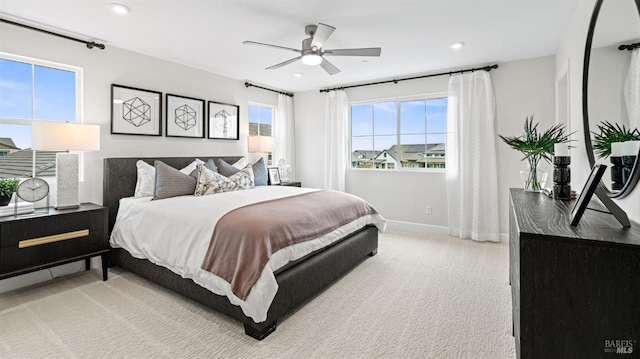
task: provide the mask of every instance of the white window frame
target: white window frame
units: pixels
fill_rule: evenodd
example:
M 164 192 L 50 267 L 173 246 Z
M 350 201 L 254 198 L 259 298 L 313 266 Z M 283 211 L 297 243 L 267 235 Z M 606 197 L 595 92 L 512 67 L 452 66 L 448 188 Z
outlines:
M 414 173 L 418 172 L 433 173 L 445 173 L 445 168 L 420 168 L 398 167 L 392 169 L 362 168 L 352 167 L 351 158 L 353 152 L 352 145 L 352 129 L 351 106 L 355 105 L 372 104 L 370 105 L 383 102 L 396 102 L 397 109 L 396 114 L 397 135 L 396 143 L 400 145 L 401 127 L 401 123 L 400 118 L 401 114 L 400 107 L 400 103 L 409 101 L 424 100 L 443 98 L 448 98 L 448 92 L 437 92 L 433 93 L 405 96 L 358 101 L 349 102 L 349 151 L 348 155 L 349 161 L 348 171 L 367 171 L 390 172 L 409 172 Z
M 0 52 L 0 59 L 8 60 L 17 62 L 26 63 L 32 65 L 31 86 L 31 118 L 28 119 L 5 117 L 0 116 L 0 124 L 10 124 L 31 126 L 34 121 L 39 121 L 35 117 L 35 104 L 34 97 L 35 85 L 34 66 L 38 66 L 47 67 L 59 70 L 72 72 L 76 73 L 75 80 L 76 95 L 75 102 L 75 123 L 83 123 L 83 68 L 50 61 L 33 58 L 4 52 Z M 80 181 L 84 181 L 84 168 L 83 153 L 80 151 Z M 35 176 L 35 161 L 36 151 L 34 151 L 32 161 L 32 176 Z M 46 177 L 52 179 L 55 177 Z
M 251 122 L 248 114 L 249 112 L 249 106 L 255 106 L 267 108 L 271 109 L 272 115 L 271 133 L 269 136 L 275 137 L 275 118 L 276 114 L 277 106 L 270 105 L 256 102 L 250 102 L 248 103 L 247 112 L 247 116 L 248 120 L 247 123 Z M 264 135 L 259 133 L 258 135 L 263 136 L 261 135 Z M 258 125 L 258 129 L 259 131 L 259 127 Z

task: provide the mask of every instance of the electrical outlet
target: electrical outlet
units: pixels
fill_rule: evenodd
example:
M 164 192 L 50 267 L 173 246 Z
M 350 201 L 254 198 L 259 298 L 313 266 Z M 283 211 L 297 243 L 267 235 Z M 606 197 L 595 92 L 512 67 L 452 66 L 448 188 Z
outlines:
M 428 215 L 432 215 L 432 206 L 428 206 L 430 205 L 426 206 L 426 214 Z

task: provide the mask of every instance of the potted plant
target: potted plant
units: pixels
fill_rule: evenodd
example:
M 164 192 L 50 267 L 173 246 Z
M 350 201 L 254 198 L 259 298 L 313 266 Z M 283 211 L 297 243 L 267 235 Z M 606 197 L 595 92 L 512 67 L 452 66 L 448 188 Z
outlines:
M 621 126 L 617 123 L 614 125 L 607 121 L 605 121 L 597 125 L 597 126 L 600 131 L 599 133 L 593 132 L 594 136 L 593 145 L 594 152 L 598 155 L 599 158 L 608 158 L 611 154 L 611 144 L 615 142 L 623 142 L 635 140 L 640 140 L 640 132 L 637 128 L 632 130 L 628 129 L 623 125 Z
M 0 178 L 0 206 L 5 206 L 9 204 L 12 196 L 16 189 L 19 183 L 19 179 L 9 178 Z
M 543 189 L 540 182 L 544 182 L 546 176 L 539 176 L 541 171 L 537 168 L 541 158 L 551 163 L 555 143 L 568 143 L 570 134 L 565 136 L 564 124 L 558 124 L 540 133 L 537 129 L 538 123 L 533 124 L 533 115 L 525 119 L 523 135 L 519 136 L 506 136 L 498 135 L 502 140 L 512 148 L 520 152 L 524 155 L 523 160 L 528 160 L 528 171 L 521 171 L 521 177 L 523 177 L 524 187 L 524 191 L 539 192 Z

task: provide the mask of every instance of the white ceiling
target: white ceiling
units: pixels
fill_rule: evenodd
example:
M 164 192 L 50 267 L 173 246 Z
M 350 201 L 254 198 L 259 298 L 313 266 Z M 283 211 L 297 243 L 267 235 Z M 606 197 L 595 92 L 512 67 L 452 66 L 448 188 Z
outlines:
M 296 92 L 464 67 L 555 55 L 579 0 L 250 0 L 0 0 L 0 16 L 7 18 L 74 33 L 86 39 L 97 39 L 109 46 L 114 46 L 277 89 Z M 338 28 L 325 44 L 324 48 L 382 47 L 381 58 L 369 58 L 366 64 L 358 57 L 335 57 L 327 58 L 343 72 L 330 77 L 318 66 L 309 67 L 298 62 L 273 71 L 265 68 L 296 56 L 294 52 L 241 44 L 245 39 L 299 49 L 305 36 L 303 26 L 321 22 Z M 110 2 L 119 2 L 130 7 L 133 11 L 126 16 L 117 15 L 110 10 Z M 460 41 L 467 43 L 463 50 L 453 51 L 448 45 Z M 294 78 L 294 72 L 304 73 L 303 78 Z

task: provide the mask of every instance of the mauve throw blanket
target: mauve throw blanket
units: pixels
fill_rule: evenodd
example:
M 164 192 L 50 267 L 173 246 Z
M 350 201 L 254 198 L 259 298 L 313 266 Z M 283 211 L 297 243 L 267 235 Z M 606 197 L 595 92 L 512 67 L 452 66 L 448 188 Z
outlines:
M 253 286 L 259 278 L 271 255 L 281 249 L 298 243 L 315 239 L 359 218 L 376 212 L 367 202 L 360 198 L 346 193 L 333 191 L 317 191 L 299 195 L 257 203 L 238 208 L 224 215 L 216 224 L 208 250 L 201 267 L 230 283 L 233 292 L 238 298 L 245 300 Z

